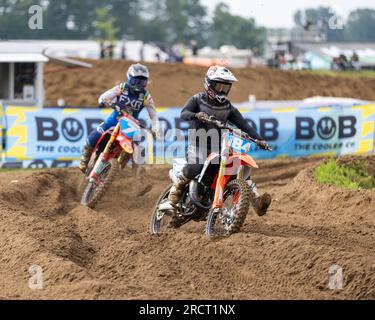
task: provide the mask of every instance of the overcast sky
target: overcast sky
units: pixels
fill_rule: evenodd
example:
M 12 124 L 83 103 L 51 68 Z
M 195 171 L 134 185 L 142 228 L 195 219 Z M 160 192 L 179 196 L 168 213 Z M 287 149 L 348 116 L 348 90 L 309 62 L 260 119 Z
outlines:
M 283 27 L 292 27 L 294 24 L 293 18 L 294 12 L 300 9 L 311 7 L 326 6 L 330 6 L 345 17 L 354 9 L 361 8 L 370 8 L 375 9 L 375 0 L 201 0 L 201 3 L 208 7 L 211 13 L 218 2 L 223 2 L 229 5 L 232 13 L 248 17 L 254 17 L 259 25 L 260 25 L 272 28 Z

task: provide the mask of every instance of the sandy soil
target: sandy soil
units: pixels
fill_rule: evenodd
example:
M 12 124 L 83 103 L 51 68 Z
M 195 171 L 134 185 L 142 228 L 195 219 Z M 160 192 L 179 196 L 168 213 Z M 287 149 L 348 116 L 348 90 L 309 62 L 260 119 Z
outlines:
M 250 94 L 256 95 L 258 100 L 297 100 L 318 95 L 323 96 L 348 97 L 375 101 L 375 79 L 363 78 L 336 77 L 308 74 L 300 72 L 273 70 L 264 68 L 248 69 L 233 70 L 240 81 L 233 88 L 231 94 L 232 101 L 237 102 L 247 101 Z M 53 65 L 48 65 L 45 74 L 46 106 L 56 106 L 58 98 L 63 98 L 68 106 L 96 106 L 99 95 L 106 90 L 123 81 L 130 62 L 126 61 L 93 61 L 94 69 L 86 69 L 62 70 Z M 192 94 L 203 90 L 203 78 L 207 69 L 204 67 L 175 64 L 155 64 L 149 63 L 152 81 L 148 88 L 155 99 L 157 106 L 182 106 Z
M 191 223 L 178 230 L 159 236 L 151 236 L 148 231 L 151 212 L 158 195 L 168 183 L 167 168 L 147 168 L 147 178 L 153 189 L 141 197 L 136 197 L 135 180 L 128 171 L 122 172 L 112 188 L 94 212 L 79 205 L 80 174 L 77 169 L 65 169 L 0 173 L 0 298 L 13 299 L 221 299 L 375 299 L 375 190 L 359 191 L 347 191 L 337 187 L 320 185 L 314 181 L 311 170 L 320 160 L 312 159 L 262 161 L 254 176 L 261 190 L 272 193 L 273 202 L 267 215 L 261 218 L 250 212 L 241 233 L 216 241 L 207 239 L 203 234 L 204 223 Z M 28 286 L 28 267 L 38 265 L 44 269 L 44 289 L 31 291 Z M 329 269 L 335 263 L 343 268 L 344 290 L 333 291 L 328 288 Z M 375 168 L 375 156 L 369 156 L 368 159 Z

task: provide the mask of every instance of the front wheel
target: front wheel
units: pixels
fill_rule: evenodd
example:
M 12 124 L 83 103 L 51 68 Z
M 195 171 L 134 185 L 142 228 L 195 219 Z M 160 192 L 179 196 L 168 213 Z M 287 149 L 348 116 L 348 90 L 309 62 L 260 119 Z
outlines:
M 162 232 L 166 229 L 167 229 L 172 219 L 171 216 L 164 212 L 161 212 L 159 209 L 160 204 L 164 203 L 164 202 L 168 201 L 168 197 L 173 184 L 171 184 L 166 187 L 161 195 L 158 200 L 155 206 L 154 211 L 152 215 L 151 221 L 150 230 L 152 234 L 158 234 Z
M 111 184 L 119 169 L 119 165 L 117 159 L 114 158 L 104 164 L 105 166 L 95 180 L 89 182 L 84 192 L 81 200 L 81 204 L 88 207 L 93 209 L 99 201 L 103 196 Z M 101 159 L 97 161 L 102 161 Z
M 243 180 L 234 180 L 227 184 L 224 194 L 224 200 L 222 208 L 216 209 L 211 209 L 208 216 L 205 232 L 207 236 L 214 237 L 224 237 L 239 232 L 244 223 L 251 204 L 251 191 L 247 183 Z

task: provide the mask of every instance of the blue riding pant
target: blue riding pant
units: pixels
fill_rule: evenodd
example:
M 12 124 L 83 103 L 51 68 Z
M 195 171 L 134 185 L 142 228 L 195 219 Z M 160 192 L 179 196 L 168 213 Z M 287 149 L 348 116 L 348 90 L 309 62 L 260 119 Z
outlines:
M 94 148 L 99 140 L 103 133 L 111 128 L 116 126 L 119 120 L 118 119 L 120 115 L 117 111 L 113 111 L 107 119 L 94 130 L 90 133 L 87 139 L 87 144 L 92 148 Z

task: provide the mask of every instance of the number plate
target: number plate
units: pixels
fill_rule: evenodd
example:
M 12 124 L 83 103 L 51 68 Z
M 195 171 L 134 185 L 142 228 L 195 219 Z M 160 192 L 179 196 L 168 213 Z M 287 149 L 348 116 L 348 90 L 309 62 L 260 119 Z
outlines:
M 227 142 L 230 148 L 235 152 L 239 152 L 245 154 L 247 154 L 253 151 L 253 144 L 250 142 L 242 139 L 238 137 L 231 134 L 229 136 L 228 134 Z
M 134 139 L 135 134 L 140 130 L 139 126 L 130 120 L 125 118 L 121 118 L 120 121 L 120 126 L 122 134 L 127 137 L 131 139 Z

